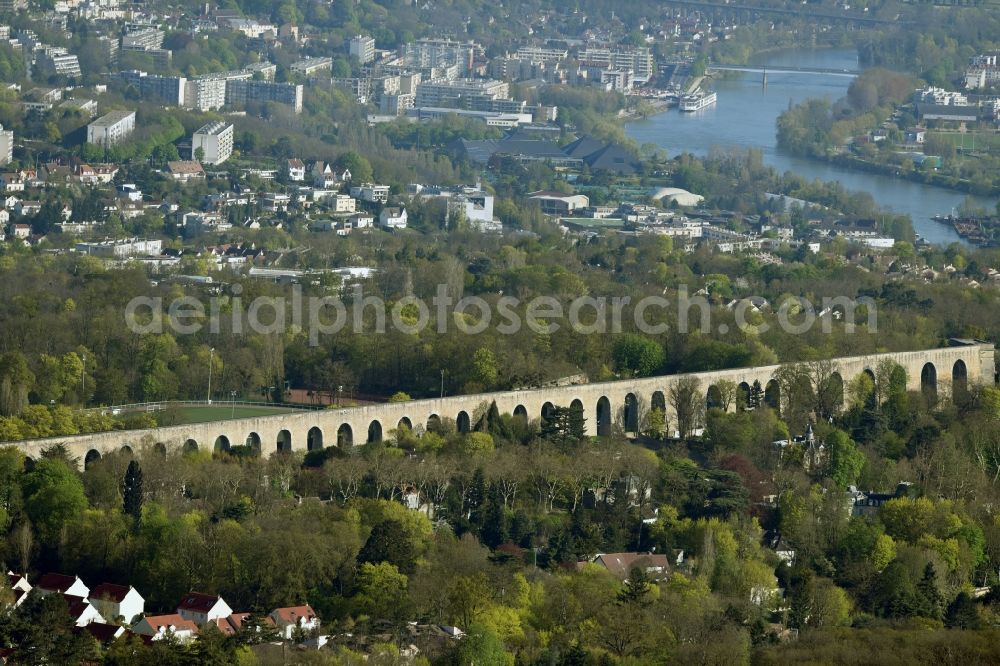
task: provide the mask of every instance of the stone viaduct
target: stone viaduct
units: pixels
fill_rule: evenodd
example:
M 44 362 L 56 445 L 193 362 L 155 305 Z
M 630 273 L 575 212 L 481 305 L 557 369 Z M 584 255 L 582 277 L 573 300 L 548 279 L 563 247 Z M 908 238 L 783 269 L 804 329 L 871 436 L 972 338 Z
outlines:
M 610 434 L 612 423 L 618 418 L 627 431 L 634 431 L 640 409 L 662 408 L 671 424 L 677 419 L 670 404 L 669 391 L 684 374 L 607 382 L 449 397 L 295 413 L 139 430 L 130 430 L 12 442 L 31 457 L 37 457 L 44 449 L 60 443 L 83 464 L 111 451 L 151 444 L 167 450 L 222 449 L 246 444 L 266 455 L 276 451 L 314 450 L 335 444 L 344 446 L 379 440 L 403 424 L 420 435 L 434 419 L 453 419 L 459 431 L 468 431 L 483 407 L 495 401 L 500 412 L 535 420 L 554 405 L 569 407 L 578 402 L 584 411 L 588 435 Z M 883 358 L 892 359 L 907 371 L 907 390 L 933 391 L 943 398 L 950 396 L 953 388 L 995 383 L 994 346 L 987 344 L 974 343 L 928 350 L 833 358 L 834 377 L 845 384 L 863 372 L 872 372 Z M 710 405 L 714 384 L 726 380 L 736 383 L 745 394 L 756 380 L 766 389 L 766 400 L 773 405 L 780 405 L 781 397 L 774 376 L 780 365 L 692 373 Z

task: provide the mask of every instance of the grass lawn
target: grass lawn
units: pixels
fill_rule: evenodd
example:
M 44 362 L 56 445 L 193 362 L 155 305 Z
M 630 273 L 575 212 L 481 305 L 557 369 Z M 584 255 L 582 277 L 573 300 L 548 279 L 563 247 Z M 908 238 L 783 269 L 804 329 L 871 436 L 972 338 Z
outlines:
M 181 424 L 203 423 L 223 420 L 277 415 L 282 413 L 299 412 L 303 410 L 291 409 L 286 407 L 230 406 L 220 402 L 218 404 L 199 406 L 184 406 L 156 413 L 162 423 Z

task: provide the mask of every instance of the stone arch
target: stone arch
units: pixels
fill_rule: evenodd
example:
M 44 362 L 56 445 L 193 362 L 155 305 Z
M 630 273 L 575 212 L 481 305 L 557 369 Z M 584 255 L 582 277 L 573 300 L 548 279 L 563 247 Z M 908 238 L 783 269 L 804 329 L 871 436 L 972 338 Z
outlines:
M 86 469 L 93 463 L 101 459 L 101 453 L 95 449 L 90 449 L 86 454 L 84 460 L 84 469 Z
M 317 426 L 313 426 L 307 433 L 307 451 L 320 450 L 324 449 L 323 433 L 321 429 Z
M 930 397 L 936 397 L 937 393 L 937 371 L 935 365 L 931 362 L 926 362 L 922 368 L 920 377 L 921 381 L 921 392 Z
M 540 415 L 542 420 L 546 421 L 550 420 L 555 410 L 553 403 L 549 402 L 545 402 L 542 406 Z
M 439 415 L 435 414 L 432 414 L 428 417 L 425 428 L 427 432 L 438 432 L 441 428 L 441 420 Z
M 751 385 L 745 381 L 738 383 L 737 390 L 737 410 L 745 410 L 750 406 L 751 390 Z
M 867 367 L 863 370 L 863 374 L 867 375 L 871 381 L 873 385 L 876 383 L 876 376 L 874 371 L 869 367 Z
M 256 455 L 260 455 L 262 448 L 262 439 L 258 433 L 253 431 L 248 434 L 245 443 L 246 447 Z
M 167 451 L 166 444 L 163 442 L 155 442 L 153 448 L 156 453 L 162 457 L 166 457 Z
M 120 448 L 120 452 L 124 454 L 130 458 L 134 457 L 134 452 L 131 446 L 126 444 Z
M 779 412 L 780 410 L 781 400 L 780 387 L 776 379 L 770 379 L 766 385 L 764 395 L 764 404 Z
M 623 419 L 625 430 L 629 432 L 637 433 L 639 429 L 639 413 L 638 400 L 635 394 L 631 392 L 625 395 Z
M 226 435 L 220 435 L 214 440 L 213 450 L 216 452 L 228 452 L 231 447 L 231 443 Z
M 397 425 L 397 429 L 401 429 L 405 427 L 407 429 L 412 431 L 413 429 L 412 422 L 408 417 L 404 416 L 399 421 Z
M 961 358 L 954 363 L 952 370 L 952 386 L 953 402 L 961 404 L 965 402 L 968 397 L 968 371 L 965 363 Z
M 367 439 L 366 441 L 370 444 L 382 441 L 383 433 L 381 423 L 377 420 L 373 420 L 368 427 Z M 403 421 L 401 418 L 400 427 L 403 425 Z
M 706 409 L 718 408 L 720 410 L 723 406 L 723 399 L 720 388 L 715 384 L 713 384 L 708 387 L 706 394 Z
M 651 397 L 650 406 L 651 410 L 659 410 L 665 413 L 666 411 L 666 401 L 664 392 L 660 391 L 654 391 Z
M 466 411 L 463 410 L 458 413 L 456 420 L 456 425 L 458 433 L 468 433 L 471 429 L 471 423 L 469 415 Z
M 198 443 L 193 439 L 187 439 L 184 443 L 182 452 L 185 454 L 193 453 L 198 451 Z
M 598 436 L 607 436 L 611 434 L 612 427 L 612 418 L 610 400 L 605 396 L 601 396 L 597 402 L 596 409 L 596 430 Z
M 522 418 L 526 423 L 528 420 L 528 414 L 527 410 L 525 406 L 519 404 L 514 408 L 513 415 L 516 418 Z
M 292 448 L 292 439 L 290 431 L 285 428 L 278 433 L 276 440 L 276 450 L 279 452 L 291 452 Z
M 827 378 L 825 387 L 828 395 L 828 405 L 836 412 L 840 411 L 843 407 L 845 399 L 845 389 L 843 377 L 839 372 L 835 371 Z
M 337 429 L 337 446 L 343 448 L 353 446 L 353 431 L 349 423 L 344 423 Z

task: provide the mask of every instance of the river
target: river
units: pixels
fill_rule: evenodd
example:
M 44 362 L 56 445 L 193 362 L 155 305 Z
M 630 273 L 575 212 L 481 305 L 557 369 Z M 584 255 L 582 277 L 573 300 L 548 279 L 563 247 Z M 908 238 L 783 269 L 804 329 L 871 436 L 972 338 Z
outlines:
M 713 83 L 718 95 L 717 105 L 695 113 L 681 113 L 675 109 L 626 125 L 626 134 L 639 143 L 655 143 L 674 155 L 683 152 L 704 156 L 712 147 L 753 147 L 762 150 L 764 162 L 782 172 L 790 171 L 809 178 L 840 182 L 848 190 L 870 192 L 880 207 L 911 216 L 916 233 L 930 242 L 944 244 L 961 240 L 952 228 L 931 219 L 935 215 L 951 213 L 967 197 L 964 193 L 887 176 L 856 171 L 790 155 L 780 150 L 776 144 L 776 119 L 789 105 L 811 97 L 826 97 L 833 101 L 844 95 L 851 81 L 849 77 L 802 73 L 768 73 L 766 90 L 761 84 L 761 73 L 734 73 Z M 750 63 L 775 68 L 792 66 L 842 70 L 859 68 L 856 52 L 844 49 L 796 49 L 765 54 Z M 987 198 L 973 197 L 979 206 L 992 210 L 996 202 Z

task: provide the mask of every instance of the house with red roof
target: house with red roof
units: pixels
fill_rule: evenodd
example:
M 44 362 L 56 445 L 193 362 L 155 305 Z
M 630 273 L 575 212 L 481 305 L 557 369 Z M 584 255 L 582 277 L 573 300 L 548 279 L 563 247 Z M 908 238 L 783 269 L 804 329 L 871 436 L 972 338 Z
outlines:
M 301 606 L 287 607 L 274 609 L 268 616 L 278 628 L 281 636 L 286 639 L 291 639 L 296 628 L 297 627 L 304 631 L 310 631 L 318 629 L 320 625 L 320 621 L 315 612 L 307 603 Z
M 249 616 L 249 613 L 244 612 L 242 613 L 234 613 L 224 618 L 219 618 L 212 621 L 223 634 L 229 636 L 234 635 L 239 632 L 242 628 L 245 618 Z
M 97 641 L 103 645 L 107 645 L 124 634 L 127 631 L 125 627 L 117 624 L 109 624 L 95 621 L 86 625 L 85 630 L 91 634 Z
M 72 576 L 56 573 L 46 573 L 39 578 L 35 585 L 35 587 L 41 595 L 54 594 L 63 594 L 88 599 L 90 591 L 78 576 Z
M 84 627 L 93 622 L 105 623 L 105 620 L 98 611 L 86 598 L 68 594 L 61 594 L 66 602 L 69 614 L 77 627 Z
M 130 624 L 136 620 L 144 613 L 144 599 L 134 587 L 107 583 L 102 583 L 94 588 L 90 593 L 89 600 L 106 619 L 113 621 L 117 618 L 123 618 L 126 623 Z
M 198 633 L 199 629 L 195 623 L 176 614 L 166 614 L 168 615 L 148 616 L 144 617 L 132 627 L 132 631 L 138 635 L 151 637 L 153 641 L 160 640 L 171 634 L 181 642 L 192 640 Z
M 232 615 L 233 611 L 220 595 L 211 595 L 194 592 L 190 592 L 183 597 L 177 608 L 177 613 L 183 618 L 191 621 L 199 626 L 203 626 L 214 620 L 225 618 Z

